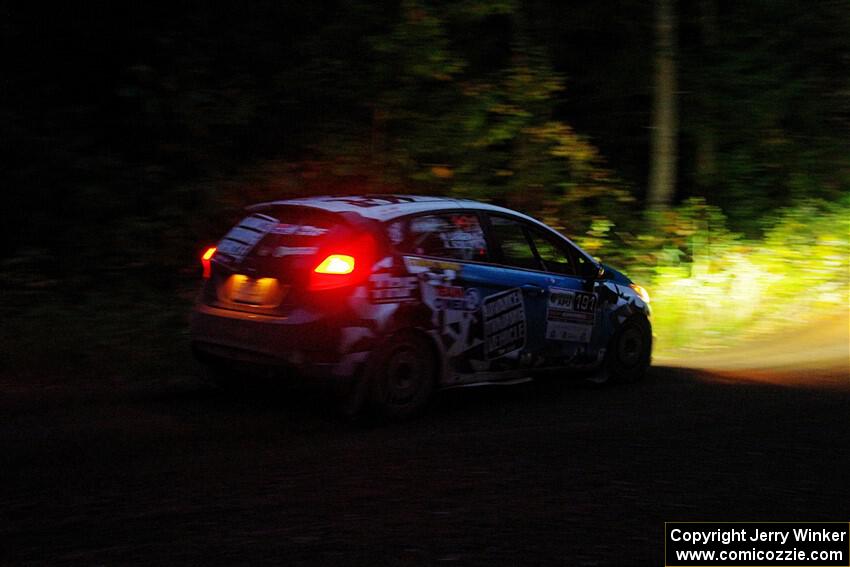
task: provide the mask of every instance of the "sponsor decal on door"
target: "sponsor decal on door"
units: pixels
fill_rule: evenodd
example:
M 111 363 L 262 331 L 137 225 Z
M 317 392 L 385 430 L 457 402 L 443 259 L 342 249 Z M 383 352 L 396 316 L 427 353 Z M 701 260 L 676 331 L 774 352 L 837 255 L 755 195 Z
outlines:
M 592 334 L 597 298 L 595 294 L 553 287 L 549 289 L 546 322 L 546 338 L 552 340 L 589 343 Z

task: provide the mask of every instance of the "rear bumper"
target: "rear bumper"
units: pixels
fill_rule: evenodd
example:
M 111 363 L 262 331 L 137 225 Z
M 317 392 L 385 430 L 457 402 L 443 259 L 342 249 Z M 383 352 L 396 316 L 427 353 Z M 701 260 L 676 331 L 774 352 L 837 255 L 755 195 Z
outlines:
M 222 360 L 256 366 L 277 367 L 281 369 L 294 369 L 307 376 L 346 375 L 346 362 L 352 357 L 340 353 L 340 333 L 338 325 L 303 310 L 296 310 L 286 317 L 268 316 L 225 309 L 198 304 L 192 314 L 190 324 L 190 333 L 194 355 L 203 362 Z

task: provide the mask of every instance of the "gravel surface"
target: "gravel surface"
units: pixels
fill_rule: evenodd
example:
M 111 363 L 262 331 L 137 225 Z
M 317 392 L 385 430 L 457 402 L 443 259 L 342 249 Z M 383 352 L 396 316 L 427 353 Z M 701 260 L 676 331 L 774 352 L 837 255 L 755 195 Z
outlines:
M 722 376 L 682 369 L 655 368 L 644 383 L 595 389 L 572 383 L 547 383 L 442 392 L 425 416 L 405 424 L 352 424 L 333 418 L 323 400 L 306 394 L 264 389 L 233 396 L 191 383 L 132 388 L 42 391 L 22 387 L 0 399 L 0 462 L 3 480 L 0 500 L 0 564 L 246 563 L 352 565 L 476 564 L 481 565 L 663 565 L 663 521 L 846 520 L 850 517 L 850 377 L 827 373 L 807 375 L 793 382 L 728 374 Z

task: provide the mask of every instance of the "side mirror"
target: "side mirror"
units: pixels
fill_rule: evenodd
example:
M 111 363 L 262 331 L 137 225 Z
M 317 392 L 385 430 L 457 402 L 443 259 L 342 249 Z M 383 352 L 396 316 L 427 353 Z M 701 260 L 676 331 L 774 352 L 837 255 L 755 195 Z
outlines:
M 587 259 L 589 260 L 582 260 L 580 266 L 580 272 L 583 277 L 591 281 L 599 280 L 603 278 L 605 273 L 605 269 L 602 263 L 595 260 Z
M 605 273 L 605 269 L 601 262 L 593 261 L 585 262 L 580 269 L 583 276 L 585 290 L 589 292 L 594 290 L 597 282 L 601 281 L 604 277 Z

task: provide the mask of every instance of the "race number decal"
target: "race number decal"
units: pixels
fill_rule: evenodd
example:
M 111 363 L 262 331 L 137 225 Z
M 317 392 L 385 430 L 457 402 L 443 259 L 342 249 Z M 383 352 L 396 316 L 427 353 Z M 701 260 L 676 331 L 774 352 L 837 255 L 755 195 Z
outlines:
M 513 289 L 486 297 L 482 303 L 482 308 L 485 342 L 485 355 L 488 360 L 500 357 L 524 347 L 526 340 L 526 328 L 525 313 L 522 294 L 519 289 Z
M 597 300 L 596 294 L 552 287 L 549 291 L 546 322 L 546 339 L 586 343 L 590 342 Z

